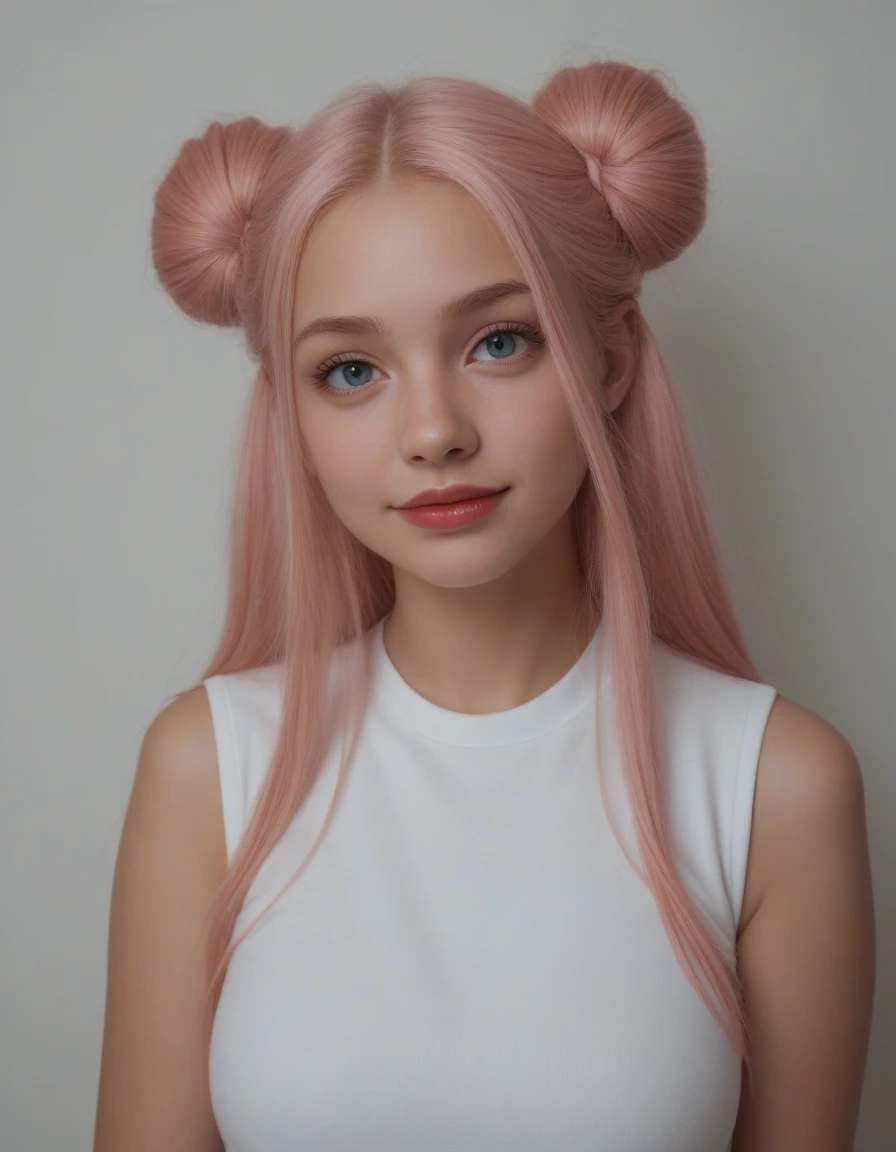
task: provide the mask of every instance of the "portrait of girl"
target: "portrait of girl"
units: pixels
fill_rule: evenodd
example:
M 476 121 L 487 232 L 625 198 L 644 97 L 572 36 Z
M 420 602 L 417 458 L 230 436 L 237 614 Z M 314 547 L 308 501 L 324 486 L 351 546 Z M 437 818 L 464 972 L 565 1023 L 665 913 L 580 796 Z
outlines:
M 699 236 L 709 213 L 709 159 L 696 114 L 663 70 L 596 58 L 546 71 L 528 99 L 477 79 L 430 72 L 396 82 L 350 81 L 299 124 L 274 123 L 249 113 L 207 119 L 173 153 L 155 185 L 149 240 L 156 283 L 189 321 L 236 330 L 252 362 L 233 491 L 224 625 L 200 676 L 165 701 L 145 730 L 115 867 L 94 1151 L 273 1152 L 840 1152 L 853 1147 L 871 1026 L 875 945 L 863 775 L 853 745 L 831 720 L 791 699 L 756 666 L 737 615 L 678 390 L 641 299 L 645 276 L 674 262 Z

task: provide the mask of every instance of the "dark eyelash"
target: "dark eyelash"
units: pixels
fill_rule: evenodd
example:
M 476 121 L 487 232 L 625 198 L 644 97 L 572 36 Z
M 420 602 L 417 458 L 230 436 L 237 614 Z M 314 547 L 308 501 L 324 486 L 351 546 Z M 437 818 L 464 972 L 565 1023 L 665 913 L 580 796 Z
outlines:
M 340 354 L 326 361 L 312 373 L 312 380 L 316 388 L 333 393 L 346 393 L 353 394 L 364 391 L 369 385 L 363 385 L 356 389 L 334 389 L 326 382 L 326 378 L 333 368 L 341 364 L 352 363 L 369 365 L 368 361 L 352 355 Z M 539 329 L 527 324 L 518 322 L 496 322 L 490 326 L 477 342 L 476 347 L 490 336 L 500 332 L 516 333 L 525 336 L 534 346 L 542 346 L 546 339 Z M 525 359 L 532 352 L 525 352 L 513 358 L 516 362 Z

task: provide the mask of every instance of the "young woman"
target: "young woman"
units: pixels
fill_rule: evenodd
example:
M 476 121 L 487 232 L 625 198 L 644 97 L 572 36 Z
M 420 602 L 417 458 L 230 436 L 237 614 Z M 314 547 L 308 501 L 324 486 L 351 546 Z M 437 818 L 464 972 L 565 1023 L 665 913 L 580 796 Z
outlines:
M 152 240 L 159 280 L 190 318 L 242 328 L 257 365 L 236 485 L 230 594 L 223 636 L 202 680 L 159 711 L 144 739 L 115 870 L 96 1152 L 411 1150 L 550 1152 L 843 1152 L 853 1146 L 874 990 L 874 927 L 860 766 L 838 730 L 760 680 L 734 615 L 672 382 L 637 300 L 645 273 L 673 259 L 699 234 L 706 208 L 705 154 L 693 118 L 656 75 L 618 62 L 559 70 L 528 104 L 480 84 L 440 77 L 350 88 L 298 132 L 243 119 L 187 141 L 157 192 Z

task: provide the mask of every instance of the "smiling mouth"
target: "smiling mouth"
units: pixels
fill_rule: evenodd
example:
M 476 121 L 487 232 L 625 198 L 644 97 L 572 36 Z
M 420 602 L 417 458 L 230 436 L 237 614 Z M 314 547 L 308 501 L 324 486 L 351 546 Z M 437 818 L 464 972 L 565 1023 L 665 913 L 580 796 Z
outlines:
M 397 510 L 410 510 L 415 508 L 432 507 L 430 508 L 447 507 L 455 504 L 468 502 L 474 500 L 485 499 L 500 495 L 509 490 L 510 485 L 500 489 L 475 491 L 449 499 L 438 499 L 438 492 L 426 493 L 427 497 L 432 496 L 431 500 L 418 498 L 402 505 L 389 505 Z
M 448 508 L 458 504 L 469 503 L 480 500 L 485 500 L 502 494 L 508 490 L 508 487 L 490 492 L 485 492 L 474 495 L 462 497 L 450 501 L 436 502 L 418 505 L 417 508 Z
M 442 529 L 461 528 L 481 520 L 490 515 L 499 504 L 503 496 L 509 491 L 509 487 L 493 492 L 470 496 L 454 501 L 437 504 L 425 504 L 395 509 L 401 517 L 417 527 L 427 529 Z

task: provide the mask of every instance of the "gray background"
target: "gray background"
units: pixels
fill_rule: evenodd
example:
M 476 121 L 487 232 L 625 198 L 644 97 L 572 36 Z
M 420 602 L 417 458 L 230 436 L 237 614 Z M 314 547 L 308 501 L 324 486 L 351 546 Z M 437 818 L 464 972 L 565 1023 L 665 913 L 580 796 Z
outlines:
M 297 125 L 345 84 L 435 71 L 479 78 L 528 98 L 552 69 L 598 55 L 666 70 L 697 118 L 709 150 L 712 190 L 707 229 L 677 263 L 647 278 L 642 305 L 668 357 L 689 413 L 737 607 L 763 679 L 833 722 L 854 745 L 865 772 L 880 947 L 876 1012 L 857 1149 L 873 1152 L 896 1146 L 892 1090 L 896 1077 L 896 867 L 894 745 L 896 406 L 893 363 L 894 11 L 890 0 L 636 0 L 534 4 L 471 0 L 365 3 L 86 0 L 48 3 L 3 0 L 0 53 L 2 191 L 0 480 L 2 484 L 1 895 L 0 1146 L 5 1152 L 91 1148 L 103 1016 L 108 905 L 114 859 L 142 734 L 167 695 L 198 677 L 220 622 L 225 588 L 226 519 L 237 431 L 252 375 L 237 334 L 187 322 L 154 283 L 148 245 L 152 193 L 181 142 L 213 118 L 252 114 Z

